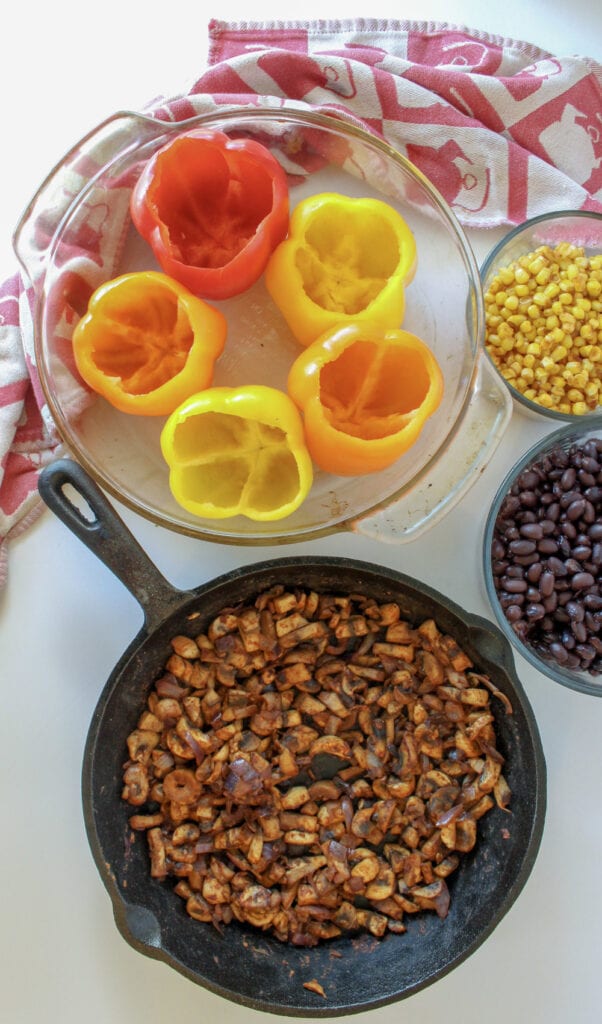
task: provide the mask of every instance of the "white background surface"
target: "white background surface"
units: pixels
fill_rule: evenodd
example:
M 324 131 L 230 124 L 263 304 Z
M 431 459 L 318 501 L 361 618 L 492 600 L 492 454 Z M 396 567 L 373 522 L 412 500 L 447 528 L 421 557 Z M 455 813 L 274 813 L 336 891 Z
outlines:
M 73 1024 L 84 1020 L 90 1024 L 194 1024 L 217 1017 L 231 1024 L 252 1024 L 275 1019 L 215 997 L 159 963 L 137 954 L 121 939 L 87 845 L 80 806 L 80 765 L 89 721 L 103 685 L 117 659 L 139 628 L 142 613 L 125 589 L 49 512 L 11 548 L 8 586 L 0 598 L 0 886 L 0 1020 L 12 1024 Z M 360 3 L 356 0 L 306 1 L 289 12 L 279 3 L 222 0 L 214 9 L 177 0 L 165 4 L 106 1 L 92 7 L 65 0 L 42 5 L 10 4 L 3 18 L 3 53 L 0 69 L 2 133 L 0 180 L 0 274 L 3 279 L 16 270 L 10 238 L 21 212 L 53 165 L 82 135 L 115 110 L 141 106 L 158 94 L 177 94 L 203 70 L 207 49 L 206 26 L 211 14 L 227 20 L 291 17 L 398 17 L 449 22 L 528 41 L 559 55 L 579 53 L 602 59 L 602 6 L 589 0 L 529 0 L 466 0 Z M 356 1016 L 364 1024 L 506 1023 L 595 1024 L 601 1020 L 602 892 L 598 878 L 602 840 L 601 769 L 602 701 L 560 688 L 518 659 L 516 664 L 538 719 L 548 765 L 548 812 L 541 852 L 524 891 L 487 942 L 448 977 L 402 1003 Z M 422 540 L 394 548 L 345 534 L 310 545 L 313 553 L 346 555 L 393 566 L 435 587 L 471 611 L 490 616 L 480 583 L 478 544 L 485 512 L 502 475 L 542 431 L 541 426 L 516 415 L 488 468 L 460 505 Z M 162 571 L 179 587 L 192 587 L 232 567 L 275 555 L 304 553 L 304 546 L 252 550 L 210 545 L 166 533 L 121 509 L 127 523 Z M 491 237 L 473 238 L 479 260 L 489 248 Z

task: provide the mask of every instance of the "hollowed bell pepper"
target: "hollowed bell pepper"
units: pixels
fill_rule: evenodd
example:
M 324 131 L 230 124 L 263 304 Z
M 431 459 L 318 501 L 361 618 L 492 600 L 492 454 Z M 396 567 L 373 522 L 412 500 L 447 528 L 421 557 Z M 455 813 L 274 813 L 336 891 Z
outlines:
M 335 324 L 360 320 L 395 329 L 401 324 L 405 309 L 405 287 L 411 280 L 415 271 L 416 247 L 413 234 L 401 215 L 384 201 L 366 198 L 351 198 L 334 193 L 322 193 L 301 201 L 291 215 L 289 237 L 278 245 L 269 259 L 265 277 L 267 288 L 298 342 L 306 347 Z
M 147 163 L 133 191 L 130 204 L 132 219 L 139 232 L 150 245 L 161 268 L 200 297 L 221 300 L 239 294 L 251 286 L 262 274 L 271 252 L 287 234 L 289 208 L 287 179 L 284 170 L 268 149 L 254 140 L 230 138 L 222 132 L 197 130 L 179 136 L 158 151 Z
M 215 362 L 223 350 L 227 329 L 225 317 L 220 312 L 192 294 L 179 283 L 159 272 L 143 271 L 126 274 L 108 281 L 92 294 L 85 314 L 76 326 L 73 335 L 73 354 L 78 371 L 87 385 L 120 411 L 148 416 L 169 414 L 190 394 L 212 384 Z
M 284 518 L 297 509 L 309 492 L 313 479 L 313 468 L 304 440 L 303 426 L 300 414 L 287 394 L 269 386 L 251 385 L 236 388 L 215 386 L 190 397 L 168 418 L 161 435 L 161 449 L 170 469 L 169 484 L 174 497 L 179 504 L 198 517 L 225 518 L 241 514 L 253 520 L 268 521 Z
M 327 333 L 307 348 L 293 363 L 288 378 L 288 392 L 303 414 L 307 447 L 315 463 L 325 471 L 338 475 L 360 475 L 384 469 L 402 455 L 417 439 L 427 419 L 438 408 L 443 392 L 443 379 L 438 363 L 428 346 L 417 337 L 403 330 L 388 330 L 361 321 L 341 326 Z

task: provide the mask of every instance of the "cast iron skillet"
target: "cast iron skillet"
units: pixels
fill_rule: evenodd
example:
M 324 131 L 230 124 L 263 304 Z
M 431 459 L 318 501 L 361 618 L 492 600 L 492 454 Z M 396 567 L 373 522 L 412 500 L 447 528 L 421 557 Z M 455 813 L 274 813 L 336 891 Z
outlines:
M 163 961 L 195 982 L 228 999 L 261 1011 L 303 1017 L 337 1016 L 367 1010 L 409 996 L 445 975 L 469 956 L 488 937 L 519 895 L 532 869 L 541 840 L 546 806 L 546 768 L 538 729 L 525 692 L 516 675 L 510 646 L 495 625 L 462 609 L 432 589 L 390 569 L 348 559 L 307 556 L 280 558 L 235 570 L 189 592 L 176 590 L 158 571 L 85 471 L 65 458 L 43 469 L 38 489 L 48 506 L 120 579 L 141 604 L 145 618 L 142 629 L 116 665 L 101 694 L 90 725 L 83 761 L 82 792 L 86 829 L 96 865 L 111 898 L 117 927 L 127 942 L 143 954 Z M 169 654 L 169 638 L 187 631 L 195 635 L 224 607 L 253 596 L 275 583 L 340 592 L 362 592 L 381 601 L 396 600 L 410 621 L 433 617 L 441 629 L 452 634 L 475 662 L 511 700 L 514 714 L 508 716 L 499 700 L 493 699 L 499 748 L 506 758 L 505 774 L 513 793 L 510 813 L 496 808 L 481 820 L 479 843 L 450 880 L 451 908 L 444 921 L 429 912 L 406 917 L 407 933 L 377 940 L 370 937 L 341 938 L 310 950 L 288 946 L 258 931 L 232 923 L 221 935 L 213 926 L 193 921 L 168 884 L 150 879 L 145 841 L 133 838 L 127 822 L 131 810 L 120 798 L 127 735 L 134 727 L 147 693 Z M 315 978 L 324 988 L 326 999 L 304 988 L 302 984 Z

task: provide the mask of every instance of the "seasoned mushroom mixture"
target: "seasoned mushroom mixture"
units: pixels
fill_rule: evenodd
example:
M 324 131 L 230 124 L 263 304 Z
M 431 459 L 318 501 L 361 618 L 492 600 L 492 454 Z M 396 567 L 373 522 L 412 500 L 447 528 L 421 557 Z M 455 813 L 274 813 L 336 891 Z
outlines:
M 270 932 L 282 941 L 308 947 L 345 933 L 366 931 L 375 936 L 405 931 L 404 916 L 428 909 L 445 918 L 450 898 L 446 880 L 477 841 L 478 820 L 496 805 L 506 809 L 511 798 L 495 736 L 492 695 L 511 713 L 509 699 L 475 668 L 453 638 L 442 633 L 432 619 L 415 626 L 404 620 L 396 603 L 380 603 L 366 596 L 286 590 L 278 585 L 243 606 L 224 609 L 201 635 L 173 637 L 173 652 L 149 696 L 135 730 L 129 735 L 122 798 L 135 808 L 129 825 L 147 834 L 151 875 L 157 879 L 176 878 L 175 889 L 193 918 L 220 927 L 236 920 Z

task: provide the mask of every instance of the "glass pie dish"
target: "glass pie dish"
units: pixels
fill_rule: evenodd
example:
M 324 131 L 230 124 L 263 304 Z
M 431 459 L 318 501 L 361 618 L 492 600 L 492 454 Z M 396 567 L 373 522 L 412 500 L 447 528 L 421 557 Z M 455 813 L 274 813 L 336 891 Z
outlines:
M 455 504 L 477 478 L 501 439 L 512 410 L 510 395 L 483 354 L 484 314 L 479 270 L 466 235 L 452 211 L 426 178 L 394 148 L 343 118 L 292 107 L 262 106 L 230 107 L 175 123 L 135 113 L 116 114 L 79 142 L 41 185 L 17 228 L 13 244 L 32 295 L 35 360 L 48 409 L 67 448 L 101 486 L 122 503 L 161 526 L 212 541 L 251 544 L 294 542 L 344 529 L 391 542 L 411 540 L 438 521 Z M 233 138 L 251 138 L 268 147 L 287 172 L 291 209 L 303 198 L 325 192 L 383 200 L 401 213 L 414 235 L 418 252 L 416 275 L 407 289 L 403 327 L 422 338 L 431 348 L 444 374 L 443 401 L 410 450 L 385 470 L 354 477 L 338 477 L 316 470 L 312 490 L 301 506 L 284 520 L 261 523 L 240 516 L 219 520 L 197 518 L 176 503 L 169 489 L 169 472 L 158 443 L 164 417 L 123 414 L 85 388 L 74 367 L 70 338 L 94 288 L 128 270 L 158 269 L 150 248 L 133 227 L 129 212 L 130 193 L 150 158 L 177 135 L 198 128 L 217 130 Z M 285 390 L 288 370 L 300 349 L 261 279 L 238 297 L 214 303 L 228 319 L 228 341 L 215 369 L 214 385 L 265 384 Z

